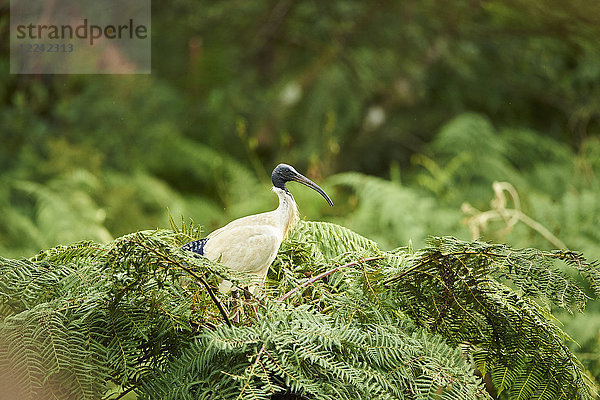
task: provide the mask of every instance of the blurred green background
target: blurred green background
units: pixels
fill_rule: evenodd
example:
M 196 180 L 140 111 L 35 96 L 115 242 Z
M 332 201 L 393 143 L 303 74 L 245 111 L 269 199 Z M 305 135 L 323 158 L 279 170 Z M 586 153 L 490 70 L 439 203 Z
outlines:
M 152 75 L 9 75 L 9 40 L 2 41 L 0 88 L 0 254 L 7 257 L 31 256 L 43 248 L 88 239 L 103 241 L 134 231 L 168 226 L 168 209 L 175 218 L 192 219 L 209 231 L 237 217 L 274 208 L 277 199 L 269 190 L 271 169 L 285 161 L 322 185 L 337 205 L 332 209 L 314 192 L 289 185 L 306 219 L 335 221 L 375 240 L 385 249 L 400 246 L 423 247 L 427 235 L 453 235 L 462 239 L 479 238 L 525 247 L 551 248 L 564 247 L 584 252 L 590 259 L 600 259 L 600 3 L 580 0 L 435 1 L 431 0 L 381 1 L 206 1 L 176 0 L 152 4 Z M 584 316 L 563 319 L 580 344 L 579 355 L 596 377 L 600 376 L 600 313 L 593 309 Z M 0 32 L 8 39 L 9 2 L 0 7 Z

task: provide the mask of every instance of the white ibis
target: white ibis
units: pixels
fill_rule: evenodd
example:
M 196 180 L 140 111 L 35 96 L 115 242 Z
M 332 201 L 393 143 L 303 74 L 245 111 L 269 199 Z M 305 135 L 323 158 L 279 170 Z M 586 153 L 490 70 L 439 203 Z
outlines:
M 247 272 L 256 276 L 255 283 L 249 290 L 252 294 L 256 288 L 264 283 L 269 268 L 276 256 L 282 242 L 288 233 L 296 224 L 298 220 L 298 210 L 294 198 L 286 186 L 286 182 L 293 181 L 301 183 L 320 193 L 332 207 L 333 203 L 329 197 L 318 185 L 295 170 L 292 166 L 285 164 L 279 164 L 272 172 L 273 191 L 279 196 L 279 206 L 273 211 L 242 217 L 212 232 L 205 238 L 185 244 L 182 248 L 203 255 L 211 260 L 219 262 L 235 270 Z M 233 284 L 225 279 L 219 286 L 219 292 L 226 293 L 231 290 Z

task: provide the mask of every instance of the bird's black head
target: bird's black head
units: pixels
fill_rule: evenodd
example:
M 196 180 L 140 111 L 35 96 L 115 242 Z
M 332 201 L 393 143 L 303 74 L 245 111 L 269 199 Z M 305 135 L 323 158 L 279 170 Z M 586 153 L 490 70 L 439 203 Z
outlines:
M 280 164 L 272 171 L 272 181 L 274 186 L 283 190 L 286 190 L 286 185 L 285 187 L 286 182 L 291 181 L 298 175 L 300 175 L 292 166 L 285 164 Z
M 280 164 L 272 171 L 272 180 L 274 187 L 284 190 L 288 192 L 286 186 L 286 182 L 295 181 L 303 184 L 311 188 L 321 194 L 332 207 L 333 203 L 327 194 L 317 185 L 309 179 L 304 176 L 296 171 L 292 166 L 285 164 Z

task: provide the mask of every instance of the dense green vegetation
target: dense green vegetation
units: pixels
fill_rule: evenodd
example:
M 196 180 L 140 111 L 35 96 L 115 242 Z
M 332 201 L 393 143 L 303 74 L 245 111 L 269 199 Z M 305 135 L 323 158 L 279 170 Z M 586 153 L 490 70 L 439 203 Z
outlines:
M 246 277 L 179 248 L 199 233 L 192 229 L 161 230 L 132 233 L 103 245 L 90 241 L 46 250 L 30 260 L 0 260 L 0 290 L 3 321 L 0 325 L 0 394 L 17 399 L 95 399 L 111 388 L 117 393 L 132 393 L 143 399 L 259 399 L 286 398 L 325 399 L 489 399 L 493 396 L 521 399 L 592 399 L 596 391 L 584 368 L 564 342 L 569 338 L 554 322 L 547 305 L 570 311 L 582 311 L 587 301 L 583 290 L 557 267 L 578 273 L 600 295 L 600 271 L 576 253 L 568 251 L 547 252 L 445 238 L 433 238 L 426 249 L 412 253 L 405 249 L 383 252 L 371 241 L 341 226 L 320 222 L 302 222 L 285 244 L 272 268 L 270 284 L 257 296 L 243 297 L 241 322 L 233 323 L 225 308 L 232 307 L 231 295 L 224 296 L 215 291 L 219 277 L 226 277 L 243 287 Z M 487 390 L 474 373 L 473 366 L 488 380 Z
M 600 9 L 585 1 L 455 1 L 442 4 L 435 1 L 370 2 L 351 0 L 325 2 L 259 1 L 248 2 L 176 0 L 152 5 L 153 74 L 149 76 L 48 76 L 0 75 L 0 255 L 10 260 L 34 256 L 42 250 L 90 239 L 98 249 L 110 249 L 130 232 L 169 227 L 168 213 L 196 221 L 205 233 L 236 217 L 273 208 L 276 200 L 270 191 L 269 171 L 279 162 L 288 162 L 318 182 L 331 194 L 337 207 L 327 208 L 314 193 L 291 186 L 305 219 L 334 222 L 373 240 L 381 251 L 407 246 L 402 255 L 426 254 L 427 237 L 450 235 L 466 241 L 477 239 L 544 251 L 555 249 L 581 251 L 589 261 L 600 259 L 600 55 L 596 41 L 600 34 Z M 600 380 L 600 306 L 590 301 L 584 314 L 548 295 L 531 295 L 553 313 L 574 341 L 566 341 L 593 379 Z M 448 354 L 447 368 L 455 368 L 460 384 L 473 389 L 465 362 L 454 351 L 464 338 L 423 321 L 403 309 L 404 322 L 385 328 L 380 314 L 370 316 L 373 329 L 388 329 L 387 334 L 411 337 L 413 354 L 422 354 L 430 346 Z M 164 346 L 198 346 L 221 335 L 257 335 L 270 327 L 254 324 L 233 333 L 225 328 L 192 340 L 196 327 L 176 329 L 181 341 L 165 339 Z M 93 254 L 84 253 L 62 265 L 66 258 L 50 259 L 48 267 L 69 285 L 77 268 L 90 268 L 90 276 L 101 276 Z M 3 317 L 34 307 L 55 307 L 78 296 L 109 296 L 97 288 L 86 294 L 70 287 L 38 299 L 10 312 L 2 305 Z M 338 329 L 336 317 L 301 308 L 296 312 L 323 329 Z M 117 384 L 131 384 L 131 377 L 111 361 L 99 370 L 97 377 L 113 374 Z M 212 360 L 256 354 L 260 347 L 215 349 Z M 589 285 L 570 268 L 556 267 L 593 297 Z M 297 264 L 316 272 L 335 262 L 307 259 Z M 278 286 L 274 275 L 269 305 L 293 284 Z M 8 5 L 0 5 L 0 32 L 8 31 Z M 8 71 L 8 43 L 1 44 L 0 65 Z M 376 263 L 374 275 L 388 276 L 390 264 Z M 530 288 L 513 283 L 511 290 L 527 299 Z M 343 262 L 342 250 L 334 247 L 326 259 Z M 295 255 L 289 241 L 277 263 Z M 164 368 L 164 352 L 148 368 Z M 186 302 L 178 315 L 198 311 Z M 353 344 L 369 331 L 359 326 Z M 109 308 L 89 317 L 101 322 Z M 92 381 L 89 394 L 102 387 L 101 381 Z M 420 339 L 426 330 L 442 335 Z M 184 288 L 168 286 L 162 296 Z M 493 353 L 495 365 L 508 361 Z M 38 265 L 24 260 L 23 271 Z M 138 339 L 152 337 L 149 332 L 139 332 Z M 74 314 L 56 324 L 72 323 Z M 508 389 L 503 396 L 520 398 Z

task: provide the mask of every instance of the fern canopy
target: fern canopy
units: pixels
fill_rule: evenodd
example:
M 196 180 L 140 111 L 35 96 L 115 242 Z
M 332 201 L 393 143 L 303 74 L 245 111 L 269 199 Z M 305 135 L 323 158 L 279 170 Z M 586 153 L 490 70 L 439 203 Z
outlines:
M 234 300 L 215 291 L 220 279 L 227 278 L 243 287 L 246 277 L 209 260 L 181 250 L 180 245 L 200 234 L 194 227 L 132 233 L 105 244 L 86 242 L 49 249 L 32 258 L 20 260 L 0 259 L 0 384 L 6 394 L 20 399 L 95 399 L 133 392 L 141 399 L 270 399 L 293 398 L 316 399 L 489 399 L 495 388 L 500 397 L 512 399 L 593 399 L 593 385 L 566 343 L 570 340 L 553 319 L 548 307 L 559 307 L 571 312 L 583 310 L 588 299 L 579 284 L 564 272 L 567 267 L 577 272 L 599 293 L 600 271 L 575 252 L 521 249 L 445 237 L 431 239 L 426 249 L 414 252 L 405 248 L 382 252 L 374 242 L 338 225 L 303 221 L 283 245 L 271 269 L 267 286 L 258 296 L 241 299 L 242 323 L 232 323 L 228 315 Z M 490 382 L 485 388 L 481 376 Z

